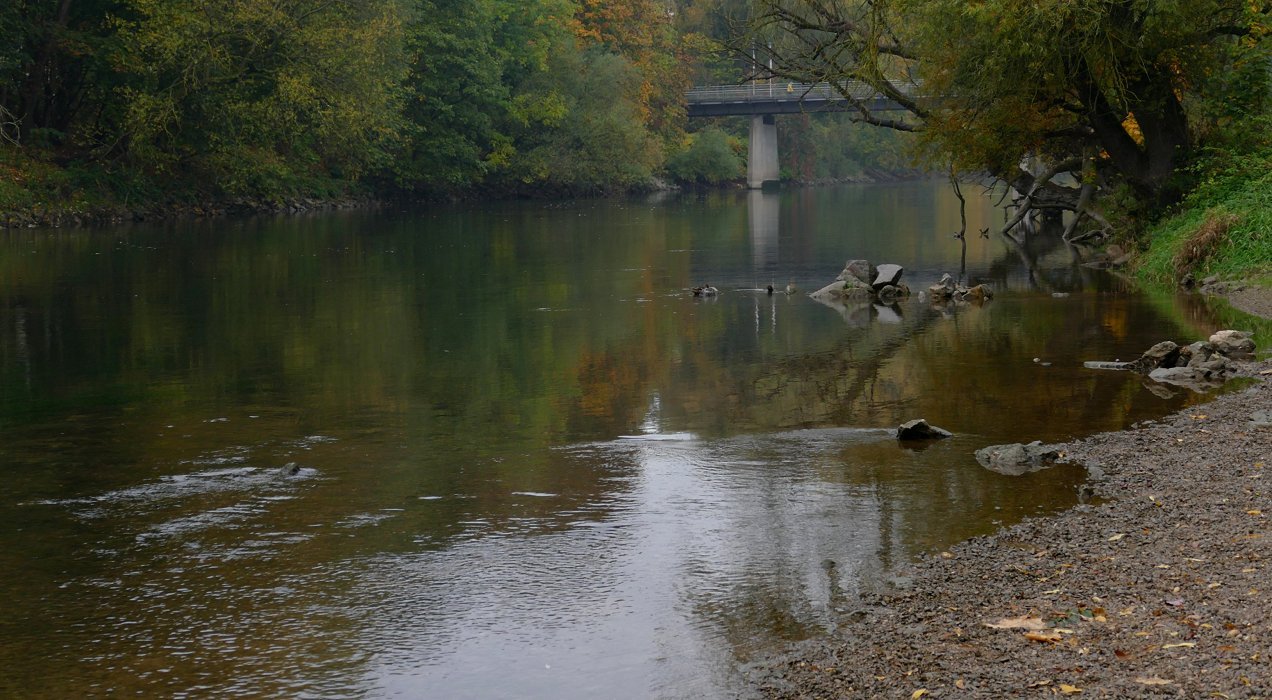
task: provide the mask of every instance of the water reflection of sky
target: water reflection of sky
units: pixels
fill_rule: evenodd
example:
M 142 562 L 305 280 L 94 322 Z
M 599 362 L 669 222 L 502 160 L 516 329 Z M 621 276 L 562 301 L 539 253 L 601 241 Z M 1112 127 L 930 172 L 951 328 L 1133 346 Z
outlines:
M 847 444 L 891 439 L 880 431 L 826 430 L 712 441 L 640 439 L 582 445 L 563 452 L 564 459 L 609 464 L 615 488 L 602 520 L 582 520 L 569 530 L 527 537 L 477 539 L 440 551 L 373 562 L 354 594 L 369 597 L 366 646 L 387 650 L 377 657 L 375 681 L 386 694 L 435 693 L 437 697 L 712 697 L 735 685 L 736 658 L 767 648 L 777 639 L 796 638 L 825 623 L 833 575 L 836 588 L 857 586 L 853 573 L 875 557 L 880 529 L 874 497 L 865 489 L 822 481 L 819 468 Z M 836 561 L 845 575 L 821 565 L 828 558 Z

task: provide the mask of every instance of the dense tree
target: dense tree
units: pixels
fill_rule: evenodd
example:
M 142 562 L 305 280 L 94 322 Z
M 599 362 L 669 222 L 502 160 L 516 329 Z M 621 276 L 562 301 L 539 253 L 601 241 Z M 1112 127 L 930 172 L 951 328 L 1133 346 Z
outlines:
M 410 190 L 432 192 L 465 189 L 507 169 L 518 155 L 511 134 L 518 127 L 560 111 L 537 96 L 518 92 L 525 82 L 548 69 L 547 60 L 553 49 L 573 42 L 563 19 L 572 17 L 575 7 L 567 0 L 422 0 L 417 3 L 408 36 L 412 65 L 405 87 L 408 143 L 395 168 L 398 185 Z
M 0 47 L 0 116 L 9 124 L 5 132 L 11 140 L 58 147 L 91 144 L 116 80 L 108 61 L 114 30 L 110 18 L 126 15 L 128 10 L 124 0 L 59 0 L 55 2 L 32 0 L 11 0 L 0 12 L 0 35 L 6 39 Z
M 742 145 L 716 126 L 712 126 L 687 137 L 688 144 L 669 158 L 666 170 L 677 180 L 690 183 L 713 184 L 739 179 L 744 174 L 744 163 L 738 152 Z
M 1090 211 L 1090 192 L 1100 181 L 1127 183 L 1143 201 L 1158 205 L 1174 200 L 1179 191 L 1176 177 L 1204 131 L 1197 121 L 1207 98 L 1213 98 L 1214 74 L 1261 58 L 1260 42 L 1241 39 L 1257 35 L 1268 8 L 1243 0 L 1203 0 L 1195 2 L 1151 2 L 1147 0 L 988 0 L 971 4 L 957 0 L 840 0 L 765 0 L 748 37 L 734 44 L 737 53 L 760 47 L 762 66 L 772 56 L 777 76 L 810 81 L 829 80 L 846 89 L 862 80 L 906 107 L 910 118 L 898 119 L 873 113 L 863 105 L 855 117 L 860 121 L 922 132 L 936 152 L 966 170 L 989 171 L 1031 194 L 1028 205 Z M 1051 181 L 1057 173 L 1074 173 L 1085 188 L 1062 188 Z M 1051 166 L 1039 174 L 1019 166 L 1029 156 L 1039 156 Z
M 523 184 L 537 184 L 558 192 L 584 193 L 631 187 L 647 181 L 662 161 L 662 145 L 646 126 L 644 106 L 639 98 L 642 76 L 625 58 L 598 47 L 581 51 L 560 51 L 552 56 L 549 69 L 526 86 L 529 93 L 550 96 L 560 106 L 556 114 L 547 114 L 521 131 L 516 138 L 522 150 L 521 158 L 509 173 Z
M 213 176 L 221 189 L 230 193 L 269 191 L 294 178 L 328 175 L 349 179 L 387 160 L 386 144 L 396 135 L 398 111 L 396 89 L 404 64 L 402 41 L 403 12 L 396 0 L 372 0 L 356 3 L 333 3 L 322 0 L 197 2 L 193 0 L 129 0 L 134 19 L 119 22 L 119 47 L 114 64 L 130 78 L 122 90 L 121 146 L 137 163 L 160 171 L 191 170 Z

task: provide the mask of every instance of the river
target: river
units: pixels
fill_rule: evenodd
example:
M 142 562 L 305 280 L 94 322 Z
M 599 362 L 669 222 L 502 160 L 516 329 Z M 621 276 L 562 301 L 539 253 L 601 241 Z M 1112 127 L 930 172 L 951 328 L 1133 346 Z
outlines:
M 1160 416 L 1198 398 L 1148 385 L 1136 375 L 1083 369 L 1083 360 L 1129 359 L 1159 340 L 1191 341 L 1216 327 L 1205 306 L 1147 297 L 1116 276 L 1082 267 L 1056 238 L 1036 237 L 1023 246 L 975 231 L 1004 221 L 991 195 L 970 196 L 966 248 L 955 238 L 959 202 L 942 182 L 561 203 L 510 203 L 425 211 L 382 210 L 151 224 L 92 230 L 0 232 L 0 692 L 26 697 L 724 698 L 746 693 L 745 666 L 786 643 L 823 633 L 862 590 L 883 586 L 905 561 L 1019 519 L 1073 505 L 1082 471 L 1067 466 L 1013 479 L 979 468 L 971 452 L 987 444 L 1080 436 Z M 848 258 L 900 264 L 917 292 L 947 273 L 998 291 L 987 305 L 938 309 L 914 297 L 895 306 L 825 307 L 804 294 L 834 279 Z M 895 442 L 895 425 L 919 416 L 957 435 L 919 450 Z M 706 283 L 723 290 L 717 298 L 693 298 L 688 289 Z

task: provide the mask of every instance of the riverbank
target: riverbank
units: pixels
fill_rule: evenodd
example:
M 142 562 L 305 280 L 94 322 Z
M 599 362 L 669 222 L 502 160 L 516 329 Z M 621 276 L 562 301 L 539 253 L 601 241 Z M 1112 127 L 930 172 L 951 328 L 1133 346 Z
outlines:
M 833 638 L 810 643 L 773 664 L 758 680 L 759 692 L 772 698 L 975 697 L 1037 696 L 1122 697 L 1162 696 L 1248 698 L 1272 696 L 1272 562 L 1271 499 L 1272 428 L 1255 426 L 1251 415 L 1272 408 L 1272 360 L 1247 363 L 1243 372 L 1260 380 L 1253 387 L 1128 431 L 1101 434 L 1063 446 L 1066 454 L 1092 471 L 1089 503 L 1055 516 L 1029 520 L 988 537 L 976 538 L 916 564 L 900 578 L 900 588 L 865 596 L 839 624 Z

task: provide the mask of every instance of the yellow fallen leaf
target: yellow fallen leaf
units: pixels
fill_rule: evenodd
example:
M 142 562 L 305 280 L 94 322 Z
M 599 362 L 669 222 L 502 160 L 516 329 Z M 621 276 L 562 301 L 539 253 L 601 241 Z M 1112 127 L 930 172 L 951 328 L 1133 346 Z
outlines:
M 1262 516 L 1262 511 L 1258 509 L 1252 509 L 1245 512 L 1249 515 L 1256 516 Z
M 1152 686 L 1168 685 L 1172 684 L 1172 681 L 1157 677 L 1138 677 L 1134 679 L 1136 683 Z
M 929 691 L 926 689 L 920 689 L 913 692 L 911 696 L 911 700 L 917 700 L 922 697 L 929 694 Z
M 1027 632 L 1023 635 L 1027 640 L 1040 642 L 1055 643 L 1059 642 L 1062 638 L 1060 634 L 1053 633 L 1031 632 Z
M 1196 643 L 1192 642 L 1182 642 L 1184 643 L 1167 644 L 1162 647 L 1164 649 L 1181 648 L 1191 648 L 1196 646 Z
M 1049 679 L 1034 681 L 1033 683 L 1029 684 L 1028 688 L 1035 688 L 1049 686 L 1053 681 Z
M 964 680 L 960 678 L 955 683 L 955 687 L 961 690 L 965 689 L 966 685 Z
M 1125 533 L 1117 533 L 1110 537 L 1106 540 L 1110 542 L 1115 542 L 1120 540 L 1125 537 Z
M 1081 693 L 1082 691 L 1081 689 L 1075 686 L 1066 684 L 1060 684 L 1059 688 L 1062 693 L 1067 695 Z
M 985 623 L 985 626 L 994 629 L 1023 629 L 1036 631 L 1045 629 L 1049 626 L 1039 618 L 1035 617 L 1021 616 L 1023 617 L 1004 618 L 992 623 Z
M 1194 420 L 1205 420 L 1208 416 L 1204 414 L 1196 414 L 1191 416 L 1190 417 Z

